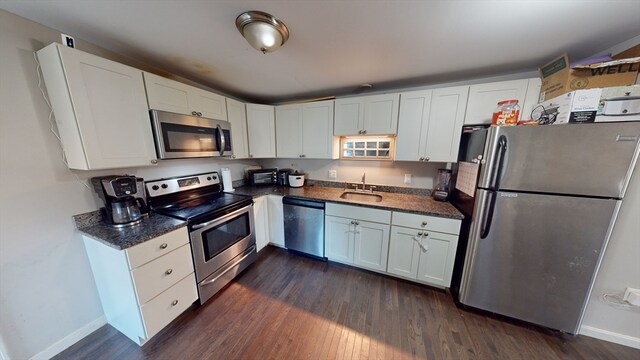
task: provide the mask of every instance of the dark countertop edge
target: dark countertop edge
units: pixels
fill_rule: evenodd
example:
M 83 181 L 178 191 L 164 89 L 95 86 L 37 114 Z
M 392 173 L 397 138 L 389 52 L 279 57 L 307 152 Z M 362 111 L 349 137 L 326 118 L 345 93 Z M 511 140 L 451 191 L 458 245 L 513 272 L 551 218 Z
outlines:
M 339 204 L 363 207 L 379 209 L 383 210 L 396 211 L 421 215 L 435 216 L 457 220 L 464 220 L 464 215 L 451 204 L 448 202 L 444 202 L 449 205 L 455 210 L 455 214 L 433 211 L 428 211 L 411 209 L 381 205 L 374 203 L 364 203 L 340 199 L 330 199 L 307 196 L 292 194 L 288 194 L 290 187 L 266 186 L 262 187 L 248 186 L 244 186 L 236 189 L 236 193 L 245 195 L 249 195 L 255 198 L 268 195 L 274 195 L 287 196 L 302 199 L 315 200 Z M 398 193 L 402 195 L 421 196 L 427 196 L 414 194 Z M 311 185 L 308 187 L 321 188 L 323 186 Z M 391 194 L 396 194 L 392 192 Z

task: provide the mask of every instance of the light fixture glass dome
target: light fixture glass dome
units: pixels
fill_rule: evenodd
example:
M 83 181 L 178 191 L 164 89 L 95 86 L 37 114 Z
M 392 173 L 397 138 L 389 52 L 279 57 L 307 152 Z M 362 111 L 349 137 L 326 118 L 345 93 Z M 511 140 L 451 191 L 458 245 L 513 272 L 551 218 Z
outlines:
M 260 11 L 248 11 L 238 16 L 236 20 L 236 25 L 238 29 L 252 47 L 264 53 L 273 52 L 286 42 L 289 36 L 289 31 L 284 23 L 271 15 Z

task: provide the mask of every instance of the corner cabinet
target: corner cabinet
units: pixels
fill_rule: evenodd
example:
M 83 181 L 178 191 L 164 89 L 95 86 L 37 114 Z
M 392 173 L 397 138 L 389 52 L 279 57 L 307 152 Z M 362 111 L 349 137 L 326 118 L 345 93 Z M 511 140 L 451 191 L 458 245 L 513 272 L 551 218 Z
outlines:
M 184 227 L 123 250 L 118 250 L 89 237 L 82 235 L 104 312 L 109 324 L 141 346 L 193 304 L 198 298 L 188 233 Z
M 249 158 L 276 158 L 276 142 L 274 106 L 255 104 L 246 104 L 247 128 L 249 148 Z
M 196 116 L 227 121 L 227 111 L 225 97 L 217 94 L 147 72 L 145 72 L 144 77 L 147 93 L 147 97 L 150 109 L 160 110 L 182 114 Z
M 254 204 L 253 208 L 254 214 L 254 226 L 256 241 L 256 246 L 258 252 L 269 243 L 269 220 L 268 203 L 267 196 L 262 196 L 254 198 Z
M 73 169 L 86 170 L 111 169 L 115 168 L 149 166 L 157 163 L 151 125 L 147 105 L 142 71 L 137 69 L 54 43 L 36 52 L 61 139 L 68 167 Z
M 337 145 L 333 135 L 334 123 L 334 100 L 323 101 L 300 104 L 276 106 L 276 153 L 278 158 L 296 158 L 333 159 L 338 158 Z
M 248 138 L 247 132 L 246 109 L 244 103 L 231 99 L 227 98 L 226 101 L 228 120 L 231 126 L 231 140 L 233 152 L 232 159 L 243 159 L 249 157 Z
M 446 288 L 450 286 L 461 221 L 460 220 L 397 212 L 393 212 L 389 249 L 387 272 L 393 275 L 421 282 L 438 287 Z
M 541 82 L 540 78 L 526 79 L 471 85 L 464 124 L 490 124 L 492 120 L 492 115 L 499 101 L 510 99 L 518 99 L 521 109 L 520 119 L 530 119 L 531 110 L 538 102 L 538 98 L 540 90 Z
M 396 134 L 398 123 L 398 109 L 400 98 L 398 93 L 386 94 L 347 98 L 335 100 L 335 116 L 334 135 L 338 136 L 361 135 L 385 135 Z
M 404 161 L 456 162 L 462 126 L 464 122 L 469 86 L 459 86 L 440 89 L 408 92 L 402 93 L 400 106 L 395 156 L 395 160 Z

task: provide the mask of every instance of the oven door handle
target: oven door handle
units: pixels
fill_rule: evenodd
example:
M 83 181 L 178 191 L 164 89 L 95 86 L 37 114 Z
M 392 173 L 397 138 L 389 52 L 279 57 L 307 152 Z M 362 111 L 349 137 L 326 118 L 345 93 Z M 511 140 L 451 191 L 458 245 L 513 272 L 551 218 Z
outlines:
M 249 206 L 244 207 L 215 219 L 209 221 L 204 223 L 192 225 L 191 228 L 192 231 L 198 230 L 213 224 L 217 223 L 222 222 L 227 219 L 232 218 L 244 212 L 249 212 L 252 205 L 247 205 Z
M 218 219 L 214 220 L 200 224 L 194 225 L 192 226 L 192 230 L 195 230 L 203 228 L 210 225 L 211 224 L 217 221 L 217 220 Z
M 201 283 L 200 286 L 205 286 L 211 284 L 215 282 L 220 278 L 222 277 L 231 270 L 239 263 L 241 262 L 251 255 L 256 245 L 252 245 L 248 250 L 250 250 L 231 266 L 226 269 L 220 274 L 214 278 Z

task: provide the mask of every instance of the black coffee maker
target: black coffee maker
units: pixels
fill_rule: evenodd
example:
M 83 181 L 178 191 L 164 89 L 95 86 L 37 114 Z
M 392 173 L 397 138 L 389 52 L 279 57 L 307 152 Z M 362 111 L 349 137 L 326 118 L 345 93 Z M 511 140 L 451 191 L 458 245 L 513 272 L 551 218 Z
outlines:
M 129 226 L 138 224 L 142 221 L 143 217 L 148 216 L 148 209 L 146 201 L 146 195 L 144 187 L 144 179 L 133 176 L 123 175 L 121 176 L 109 176 L 92 178 L 91 180 L 95 190 L 103 201 L 105 206 L 102 210 L 108 222 L 117 227 Z

